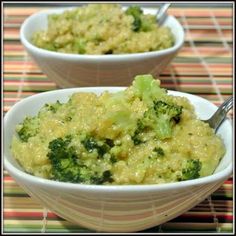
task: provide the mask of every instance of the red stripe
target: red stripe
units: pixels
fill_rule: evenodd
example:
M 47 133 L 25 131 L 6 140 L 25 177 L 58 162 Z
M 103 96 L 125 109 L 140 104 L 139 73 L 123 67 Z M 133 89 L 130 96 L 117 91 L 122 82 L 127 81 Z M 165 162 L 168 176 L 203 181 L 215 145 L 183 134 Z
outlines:
M 3 178 L 5 182 L 6 181 L 12 181 L 14 179 L 10 176 L 7 176 Z
M 13 212 L 4 212 L 4 217 L 10 217 L 8 218 L 15 217 L 43 217 L 43 212 L 17 212 L 11 211 Z M 51 212 L 48 212 L 47 214 L 47 218 L 54 218 L 56 217 L 57 219 L 57 215 Z

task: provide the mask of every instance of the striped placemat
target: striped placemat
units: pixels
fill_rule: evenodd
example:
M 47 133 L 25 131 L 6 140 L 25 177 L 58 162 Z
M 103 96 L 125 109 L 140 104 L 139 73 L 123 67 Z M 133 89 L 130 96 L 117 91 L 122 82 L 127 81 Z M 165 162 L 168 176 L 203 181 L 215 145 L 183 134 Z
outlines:
M 209 4 L 202 8 L 186 7 L 173 7 L 169 10 L 169 14 L 175 15 L 185 28 L 186 36 L 184 46 L 177 56 L 161 75 L 162 86 L 168 89 L 181 91 L 199 95 L 211 101 L 219 106 L 226 98 L 232 94 L 232 20 L 232 8 L 227 7 L 215 8 L 213 5 Z M 39 68 L 31 59 L 24 50 L 19 40 L 19 28 L 24 19 L 33 13 L 48 7 L 34 7 L 25 5 L 14 7 L 10 6 L 4 7 L 4 43 L 3 47 L 4 51 L 4 78 L 3 82 L 4 88 L 3 105 L 4 113 L 8 111 L 14 103 L 28 96 L 45 91 L 57 89 L 57 86 L 44 75 Z M 91 231 L 64 220 L 41 206 L 26 194 L 4 170 L 3 189 L 3 205 L 4 207 L 3 232 L 8 233 L 30 233 L 39 232 L 66 233 L 70 232 L 83 233 L 90 233 Z M 145 233 L 202 232 L 233 232 L 233 179 L 230 178 L 216 191 L 209 197 L 195 207 L 184 214 L 164 224 L 144 231 Z

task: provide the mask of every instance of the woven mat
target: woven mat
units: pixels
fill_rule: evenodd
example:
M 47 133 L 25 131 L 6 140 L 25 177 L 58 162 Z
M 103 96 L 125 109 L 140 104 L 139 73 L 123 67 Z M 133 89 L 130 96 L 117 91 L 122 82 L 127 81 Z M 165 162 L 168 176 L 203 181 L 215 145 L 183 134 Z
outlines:
M 232 8 L 215 8 L 210 5 L 205 7 L 201 8 L 178 7 L 169 9 L 169 14 L 175 15 L 185 28 L 186 37 L 184 46 L 177 56 L 161 75 L 162 86 L 169 89 L 192 93 L 201 96 L 218 105 L 220 105 L 226 98 L 232 94 Z M 4 7 L 4 109 L 4 113 L 8 111 L 14 103 L 28 96 L 45 91 L 57 89 L 56 85 L 43 74 L 40 69 L 31 59 L 24 50 L 19 40 L 19 28 L 24 19 L 34 12 L 44 9 L 44 7 L 25 7 Z M 67 232 L 88 233 L 92 231 L 66 221 L 41 206 L 26 194 L 5 171 L 4 176 L 3 194 L 4 216 L 3 222 L 4 232 L 22 232 L 26 233 L 43 232 L 65 233 Z M 231 177 L 216 191 L 210 196 L 195 207 L 182 215 L 168 222 L 156 227 L 146 230 L 145 233 L 196 232 L 233 232 L 233 181 Z

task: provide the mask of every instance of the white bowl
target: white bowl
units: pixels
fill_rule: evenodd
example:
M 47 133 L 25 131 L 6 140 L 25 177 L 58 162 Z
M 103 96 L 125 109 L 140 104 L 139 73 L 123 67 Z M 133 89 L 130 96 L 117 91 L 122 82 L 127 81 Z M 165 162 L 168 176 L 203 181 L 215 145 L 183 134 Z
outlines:
M 161 73 L 168 64 L 175 56 L 183 44 L 184 42 L 184 32 L 182 27 L 175 17 L 169 15 L 163 25 L 170 27 L 175 39 L 175 43 L 173 47 L 164 50 L 141 53 L 114 55 L 79 55 L 54 52 L 42 49 L 35 46 L 30 42 L 33 33 L 40 30 L 47 28 L 47 15 L 54 13 L 60 13 L 69 8 L 62 8 L 50 10 L 42 11 L 32 15 L 23 22 L 20 31 L 20 39 L 25 48 L 34 60 L 35 60 L 47 77 L 61 87 L 101 86 L 128 86 L 132 81 L 134 76 L 138 74 L 145 74 L 149 73 L 155 76 Z M 144 12 L 154 14 L 156 13 L 156 9 L 144 8 Z
M 64 89 L 41 93 L 22 100 L 14 105 L 5 116 L 4 121 L 4 166 L 9 173 L 24 190 L 36 200 L 60 216 L 79 225 L 98 231 L 115 232 L 132 232 L 146 229 L 163 223 L 172 219 L 185 212 L 196 205 L 221 186 L 226 179 L 232 174 L 232 126 L 230 120 L 225 120 L 217 132 L 222 136 L 226 149 L 226 153 L 219 164 L 213 175 L 197 179 L 174 183 L 146 185 L 109 186 L 89 185 L 58 182 L 44 179 L 30 175 L 24 172 L 14 159 L 10 152 L 10 144 L 15 131 L 15 126 L 27 115 L 36 115 L 39 109 L 47 102 L 55 102 L 59 100 L 63 102 L 67 101 L 69 95 L 75 92 L 94 92 L 98 94 L 106 90 L 114 92 L 124 89 L 120 87 L 96 87 L 92 88 L 84 88 Z M 200 118 L 205 119 L 209 117 L 216 111 L 217 107 L 213 104 L 203 98 L 185 93 L 170 91 L 170 94 L 187 97 L 195 107 L 196 111 Z

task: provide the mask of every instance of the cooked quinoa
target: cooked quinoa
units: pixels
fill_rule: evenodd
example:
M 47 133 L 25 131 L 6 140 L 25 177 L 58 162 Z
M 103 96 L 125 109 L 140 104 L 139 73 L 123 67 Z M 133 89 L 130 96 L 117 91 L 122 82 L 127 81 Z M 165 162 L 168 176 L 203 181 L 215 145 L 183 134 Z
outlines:
M 208 124 L 203 122 L 197 118 L 194 108 L 186 97 L 167 95 L 166 90 L 159 87 L 161 81 L 153 79 L 149 74 L 135 77 L 134 84 L 121 92 L 113 93 L 106 91 L 99 95 L 92 93 L 74 93 L 66 103 L 57 102 L 52 104 L 46 104 L 42 107 L 37 116 L 26 118 L 16 129 L 17 133 L 13 139 L 11 148 L 13 155 L 19 162 L 26 172 L 44 178 L 68 182 L 94 184 L 156 184 L 181 181 L 211 175 L 226 151 L 221 138 L 215 134 Z
M 48 16 L 48 29 L 33 33 L 32 43 L 38 47 L 52 51 L 77 54 L 121 54 L 146 52 L 160 50 L 172 47 L 174 43 L 174 37 L 169 27 L 159 27 L 154 15 L 148 14 L 144 14 L 142 10 L 137 6 L 132 6 L 125 10 L 118 4 L 90 4 L 76 8 L 72 10 L 67 10 L 60 14 L 53 14 Z

